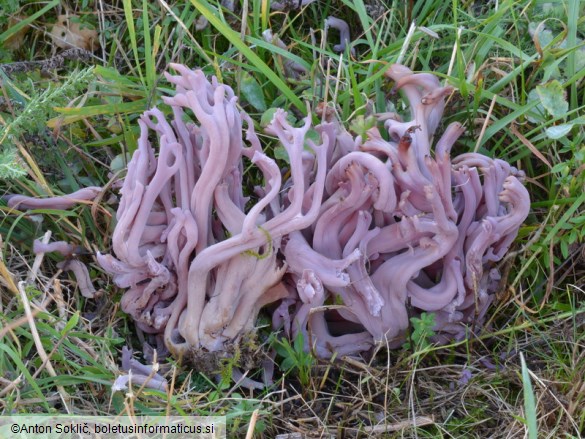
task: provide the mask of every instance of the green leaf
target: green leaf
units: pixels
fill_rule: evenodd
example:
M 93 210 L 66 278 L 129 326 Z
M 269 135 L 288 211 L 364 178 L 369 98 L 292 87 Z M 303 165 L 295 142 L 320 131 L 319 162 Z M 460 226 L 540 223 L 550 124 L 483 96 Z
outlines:
M 247 72 L 243 72 L 241 83 L 241 92 L 243 96 L 250 105 L 259 111 L 266 111 L 266 105 L 262 89 L 260 85 L 252 75 Z
M 284 345 L 279 342 L 277 342 L 274 347 L 279 356 L 285 357 L 288 356 L 288 351 Z
M 303 352 L 304 346 L 304 337 L 302 332 L 299 332 L 296 337 L 294 341 L 294 351 L 298 354 Z
M 362 136 L 362 138 L 366 138 L 366 132 L 370 129 L 376 125 L 376 119 L 372 116 L 368 116 L 366 117 L 362 115 L 358 115 L 355 119 L 350 122 L 349 129 L 357 135 Z
M 260 124 L 260 126 L 264 128 L 268 126 L 273 119 L 275 114 L 278 108 L 272 107 L 266 110 L 265 110 L 261 117 Z
M 410 338 L 417 349 L 424 349 L 430 346 L 429 338 L 435 335 L 433 328 L 435 325 L 435 314 L 423 312 L 420 317 L 411 317 L 410 320 L 413 329 Z M 406 349 L 411 349 L 411 342 L 407 342 L 402 346 Z
M 579 217 L 572 218 L 568 221 L 571 223 L 579 225 L 581 224 L 585 224 L 585 216 L 577 216 Z
M 289 163 L 289 157 L 284 146 L 280 145 L 274 148 L 274 155 L 275 159 L 285 161 L 283 162 Z
M 144 40 L 144 55 L 145 69 L 146 83 L 149 89 L 154 89 L 156 80 L 156 67 L 154 57 L 152 51 L 152 42 L 150 32 L 148 4 L 147 0 L 143 0 L 143 9 L 142 20 Z
M 270 107 L 261 115 L 260 126 L 265 129 L 272 121 L 276 112 L 280 107 Z M 297 120 L 291 112 L 285 112 L 287 122 L 294 126 L 297 124 Z
M 556 140 L 564 137 L 570 132 L 573 127 L 573 124 L 561 124 L 563 125 L 552 126 L 546 129 L 545 132 L 547 136 L 551 139 Z
M 74 328 L 76 327 L 80 317 L 80 314 L 78 310 L 76 313 L 74 313 L 61 332 L 62 336 L 67 334 L 68 333 Z
M 310 146 L 307 142 L 307 140 L 309 140 L 318 145 L 321 141 L 321 136 L 314 128 L 310 128 L 307 132 L 305 136 L 304 148 L 307 150 L 311 151 Z
M 284 359 L 282 363 L 282 367 L 286 372 L 295 368 L 295 362 L 293 358 L 292 357 L 288 357 Z
M 533 104 L 534 108 L 530 109 L 526 114 L 527 119 L 532 123 L 542 123 L 545 118 L 546 111 L 540 100 L 539 96 L 536 90 L 532 89 L 529 93 L 527 99 L 527 104 Z
M 128 153 L 124 154 L 119 154 L 114 157 L 110 164 L 110 170 L 115 173 L 116 172 L 123 170 L 131 159 L 131 155 Z
M 578 235 L 578 231 L 575 229 L 574 229 L 570 232 L 568 240 L 568 244 L 574 244 L 577 239 Z
M 565 95 L 564 90 L 561 84 L 558 80 L 553 80 L 546 84 L 537 86 L 536 91 L 542 104 L 549 114 L 554 117 L 561 117 L 566 115 L 569 107 Z
M 567 259 L 569 256 L 569 252 L 568 243 L 566 240 L 562 240 L 560 243 L 561 253 L 564 259 Z
M 561 162 L 553 166 L 553 167 L 551 170 L 552 173 L 562 173 L 564 174 L 568 172 L 569 168 L 569 167 L 565 162 Z

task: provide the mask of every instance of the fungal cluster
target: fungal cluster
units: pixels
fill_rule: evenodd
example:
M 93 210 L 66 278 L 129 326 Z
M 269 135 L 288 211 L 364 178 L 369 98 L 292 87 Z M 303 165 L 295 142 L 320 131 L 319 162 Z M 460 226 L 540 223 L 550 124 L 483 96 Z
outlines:
M 385 134 L 374 126 L 362 136 L 353 136 L 329 113 L 310 114 L 298 128 L 291 125 L 284 110 L 277 110 L 265 131 L 283 146 L 288 156 L 288 169 L 284 170 L 266 152 L 249 116 L 238 108 L 233 89 L 206 78 L 202 71 L 171 64 L 177 75 L 166 74 L 177 94 L 163 99 L 173 110 L 170 120 L 157 108 L 146 111 L 139 121 L 141 134 L 122 187 L 110 253 L 96 255 L 99 263 L 118 287 L 125 289 L 121 305 L 141 329 L 178 357 L 214 367 L 221 358 L 232 355 L 253 334 L 260 309 L 271 313 L 274 330 L 281 329 L 291 337 L 304 333 L 305 348 L 322 357 L 358 354 L 381 342 L 392 348 L 404 343 L 410 318 L 429 311 L 435 314 L 436 342 L 465 338 L 472 326 L 480 328 L 500 280 L 497 264 L 510 247 L 529 211 L 529 195 L 522 183 L 523 173 L 504 161 L 473 152 L 451 157 L 451 149 L 464 130 L 459 123 L 449 124 L 434 143 L 450 87 L 441 86 L 434 74 L 416 73 L 395 63 L 385 73 L 410 104 L 410 121 L 393 115 L 384 122 Z M 249 176 L 261 177 L 262 185 L 251 188 Z M 29 207 L 30 200 L 20 197 L 8 201 Z M 324 120 L 312 128 L 312 117 L 324 115 Z M 62 197 L 59 202 L 67 206 L 72 197 Z

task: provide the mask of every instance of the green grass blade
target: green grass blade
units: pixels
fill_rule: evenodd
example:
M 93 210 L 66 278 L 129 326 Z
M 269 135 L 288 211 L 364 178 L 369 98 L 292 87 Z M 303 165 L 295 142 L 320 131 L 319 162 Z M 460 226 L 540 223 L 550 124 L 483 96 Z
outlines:
M 294 105 L 304 114 L 306 114 L 306 110 L 305 106 L 295 93 L 287 85 L 255 52 L 251 50 L 241 38 L 240 34 L 233 30 L 220 20 L 218 15 L 212 11 L 211 6 L 204 0 L 190 0 L 191 2 L 208 21 L 215 28 L 226 38 L 256 67 L 258 71 L 265 75 L 291 102 Z
M 148 4 L 147 0 L 143 0 L 143 12 L 142 21 L 144 40 L 144 56 L 145 68 L 146 82 L 148 87 L 152 90 L 154 89 L 156 74 L 155 65 L 153 57 L 148 11 Z
M 532 387 L 528 370 L 523 354 L 520 352 L 521 365 L 522 369 L 523 392 L 524 396 L 524 407 L 529 439 L 537 439 L 538 435 L 538 431 L 536 413 L 536 406 L 534 394 Z
M 139 113 L 145 110 L 147 106 L 147 99 L 143 98 L 135 101 L 122 103 L 105 104 L 79 108 L 61 107 L 56 107 L 53 109 L 65 117 L 52 119 L 46 125 L 53 128 L 58 123 L 62 125 L 71 123 L 82 119 L 86 117 L 101 115 L 110 115 L 130 113 Z
M 136 63 L 136 69 L 140 78 L 143 83 L 145 82 L 141 67 L 140 66 L 140 60 L 137 43 L 136 30 L 134 25 L 134 21 L 132 9 L 132 4 L 131 0 L 123 0 L 123 5 L 126 22 L 133 52 Z
M 34 379 L 25 365 L 22 361 L 21 357 L 22 356 L 10 349 L 8 345 L 4 343 L 0 343 L 0 351 L 2 351 L 12 360 L 14 364 L 22 374 L 27 382 L 35 392 L 40 399 L 43 406 L 47 411 L 49 408 L 48 404 L 47 404 L 45 395 L 41 389 L 38 385 L 36 380 Z
M 272 53 L 277 54 L 293 62 L 303 66 L 309 71 L 311 67 L 307 61 L 300 57 L 288 51 L 277 46 L 262 39 L 257 38 L 253 37 L 246 38 L 255 46 L 263 48 Z
M 564 225 L 566 225 L 568 221 L 573 215 L 585 202 L 585 193 L 584 193 L 576 200 L 575 200 L 571 207 L 565 212 L 561 218 L 550 231 L 547 235 L 542 244 L 549 244 L 550 240 L 556 237 L 558 233 Z
M 350 1 L 344 0 L 344 3 L 349 7 L 356 11 L 358 15 L 363 28 L 365 36 L 368 42 L 369 47 L 374 47 L 375 45 L 374 39 L 371 32 L 372 28 L 370 22 L 371 20 L 366 10 L 363 0 Z
M 568 10 L 568 26 L 567 43 L 569 48 L 574 48 L 577 44 L 577 30 L 579 18 L 579 0 L 570 0 Z M 577 51 L 573 50 L 569 55 L 567 61 L 567 76 L 570 78 L 574 76 L 576 72 L 576 61 Z M 577 88 L 577 84 L 573 83 L 571 86 L 570 101 L 570 108 L 573 109 L 577 108 L 578 104 Z

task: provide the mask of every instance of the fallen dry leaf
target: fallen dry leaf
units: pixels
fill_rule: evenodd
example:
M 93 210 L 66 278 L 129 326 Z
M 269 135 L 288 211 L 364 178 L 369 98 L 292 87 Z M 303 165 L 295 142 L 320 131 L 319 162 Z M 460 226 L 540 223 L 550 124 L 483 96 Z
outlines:
M 51 34 L 52 41 L 57 47 L 65 49 L 72 48 L 79 48 L 91 51 L 95 51 L 98 36 L 97 31 L 80 22 L 78 17 L 74 15 L 60 15 L 52 29 Z
M 7 39 L 4 43 L 4 48 L 11 50 L 17 50 L 22 46 L 24 42 L 24 38 L 26 34 L 29 30 L 30 26 L 26 25 L 14 34 Z M 10 19 L 8 28 L 11 28 L 27 17 L 22 16 L 18 16 Z

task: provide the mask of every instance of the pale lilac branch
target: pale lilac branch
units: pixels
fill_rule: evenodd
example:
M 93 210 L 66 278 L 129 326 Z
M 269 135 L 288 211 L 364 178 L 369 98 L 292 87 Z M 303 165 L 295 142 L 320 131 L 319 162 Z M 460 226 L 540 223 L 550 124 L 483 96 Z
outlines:
M 3 197 L 10 208 L 25 210 L 26 209 L 45 209 L 66 210 L 80 203 L 83 203 L 95 199 L 102 191 L 102 187 L 87 187 L 66 195 L 46 198 L 37 198 L 20 195 L 8 195 Z
M 85 297 L 92 299 L 96 297 L 96 290 L 92 283 L 88 269 L 86 265 L 79 261 L 74 259 L 70 259 L 64 261 L 57 264 L 57 266 L 65 271 L 71 271 L 74 273 L 80 293 Z

